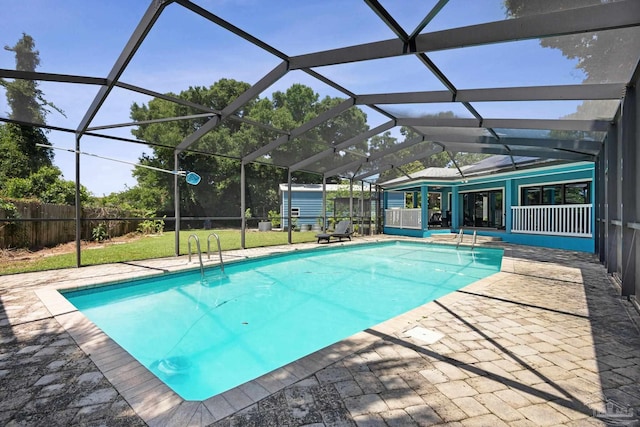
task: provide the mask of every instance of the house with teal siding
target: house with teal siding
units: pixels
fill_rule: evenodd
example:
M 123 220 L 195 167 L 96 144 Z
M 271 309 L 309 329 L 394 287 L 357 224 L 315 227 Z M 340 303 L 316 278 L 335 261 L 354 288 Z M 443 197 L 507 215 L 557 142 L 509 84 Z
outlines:
M 457 168 L 429 168 L 402 178 L 392 180 L 379 184 L 384 190 L 386 195 L 401 193 L 417 202 L 413 207 L 398 209 L 384 204 L 384 234 L 427 237 L 435 233 L 474 233 L 483 236 L 498 237 L 510 243 L 591 252 L 595 252 L 595 221 L 594 216 L 595 190 L 595 167 L 593 162 L 564 162 L 527 157 L 509 156 L 492 156 L 473 165 Z

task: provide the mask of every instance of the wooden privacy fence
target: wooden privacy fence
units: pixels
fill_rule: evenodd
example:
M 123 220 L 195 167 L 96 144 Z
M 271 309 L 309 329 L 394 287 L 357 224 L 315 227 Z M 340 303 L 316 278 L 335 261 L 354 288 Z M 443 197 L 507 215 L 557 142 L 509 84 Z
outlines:
M 75 206 L 42 203 L 35 201 L 11 201 L 16 210 L 0 209 L 0 249 L 23 247 L 36 248 L 53 246 L 75 240 Z M 109 237 L 117 237 L 137 230 L 138 224 L 145 219 L 117 219 L 130 217 L 135 215 L 111 208 L 83 208 L 82 213 L 82 228 L 81 235 L 83 240 L 91 240 L 94 228 L 103 223 Z M 17 219 L 14 221 L 4 221 L 4 219 Z

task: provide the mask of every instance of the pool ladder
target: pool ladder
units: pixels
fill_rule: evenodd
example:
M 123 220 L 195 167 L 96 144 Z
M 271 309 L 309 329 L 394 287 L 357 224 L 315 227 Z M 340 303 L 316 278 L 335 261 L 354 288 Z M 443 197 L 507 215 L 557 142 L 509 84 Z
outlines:
M 457 239 L 456 248 L 457 249 L 462 242 L 464 236 L 463 229 L 460 229 Z M 473 251 L 475 244 L 476 246 L 477 240 L 477 232 L 475 229 L 473 232 L 473 237 L 471 246 L 471 250 Z
M 462 243 L 464 235 L 463 230 L 464 229 L 460 229 L 460 230 L 457 237 L 456 249 L 458 249 L 459 245 Z
M 201 273 L 201 277 L 204 278 L 204 267 L 203 265 L 201 249 L 199 237 L 195 234 L 191 234 L 188 239 L 188 262 L 191 263 L 191 257 L 192 253 L 191 248 L 191 242 L 192 238 L 195 241 Z M 219 236 L 215 233 L 210 233 L 207 238 L 207 256 L 210 260 L 210 245 L 211 237 L 215 238 L 217 242 L 220 265 L 221 272 L 224 274 L 224 267 L 223 260 L 221 252 L 221 246 Z
M 210 258 L 210 241 L 211 237 L 215 237 L 217 244 L 220 263 L 220 268 L 223 275 L 224 273 L 224 267 L 222 255 L 221 250 L 221 246 L 219 236 L 215 233 L 210 233 L 207 238 L 207 256 L 209 260 Z

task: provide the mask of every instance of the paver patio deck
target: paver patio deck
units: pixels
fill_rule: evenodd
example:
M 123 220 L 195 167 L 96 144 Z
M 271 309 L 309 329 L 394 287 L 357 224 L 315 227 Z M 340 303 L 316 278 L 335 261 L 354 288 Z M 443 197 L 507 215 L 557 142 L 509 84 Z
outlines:
M 640 423 L 640 317 L 630 302 L 621 297 L 615 283 L 592 254 L 492 243 L 506 249 L 501 272 L 363 332 L 247 384 L 203 402 L 183 401 L 63 300 L 54 290 L 186 268 L 186 257 L 6 276 L 0 276 L 0 424 L 12 426 L 52 425 L 159 426 L 412 426 L 443 425 L 482 426 L 607 425 L 613 420 Z M 225 252 L 225 260 L 293 249 L 288 246 Z M 414 327 L 426 328 L 427 337 L 411 333 Z M 376 238 L 357 238 L 355 244 Z M 308 243 L 294 248 L 318 246 Z

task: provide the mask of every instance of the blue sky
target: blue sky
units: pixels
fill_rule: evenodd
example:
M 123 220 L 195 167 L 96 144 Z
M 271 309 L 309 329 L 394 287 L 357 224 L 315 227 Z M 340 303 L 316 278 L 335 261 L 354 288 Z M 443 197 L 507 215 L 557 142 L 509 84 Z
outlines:
M 37 71 L 103 77 L 107 75 L 148 6 L 145 0 L 63 0 L 0 0 L 4 17 L 0 32 L 0 45 L 14 45 L 24 32 L 32 36 L 40 53 L 41 64 Z M 122 77 L 122 81 L 161 92 L 178 92 L 194 85 L 209 86 L 222 77 L 233 78 L 253 84 L 281 61 L 174 3 L 167 8 Z M 196 0 L 198 4 L 285 53 L 292 55 L 393 38 L 393 34 L 363 1 L 325 0 L 310 1 L 218 0 Z M 430 57 L 459 89 L 471 88 L 580 83 L 584 76 L 557 50 L 540 48 L 537 40 L 432 53 Z M 443 90 L 442 86 L 414 56 L 319 68 L 320 72 L 357 94 L 417 90 Z M 432 31 L 505 19 L 502 0 L 451 0 L 426 30 Z M 66 118 L 54 112 L 48 118 L 48 124 L 75 129 L 97 92 L 97 87 L 42 82 L 40 86 L 46 97 L 64 110 Z M 135 185 L 129 165 L 83 156 L 81 162 L 81 181 L 95 195 L 99 196 Z M 131 103 L 148 103 L 149 97 L 116 88 L 91 125 L 128 122 Z M 82 137 L 82 151 L 135 163 L 145 147 L 102 139 Z M 409 33 L 437 1 L 408 2 L 404 0 L 380 1 Z M 562 103 L 558 106 L 524 103 L 510 106 L 509 111 L 516 116 L 520 113 L 554 119 L 575 109 L 575 103 Z M 290 73 L 261 96 L 269 96 L 273 90 L 284 90 L 297 81 L 311 86 L 322 96 L 342 95 L 300 71 Z M 432 113 L 448 109 L 465 116 L 466 110 L 450 105 L 396 106 L 404 114 Z M 55 160 L 67 179 L 74 178 L 74 154 L 57 150 Z M 75 145 L 74 134 L 49 132 L 49 140 L 55 146 L 71 148 Z M 504 118 L 504 106 L 487 103 L 476 106 L 485 117 Z M 13 53 L 0 49 L 0 68 L 15 68 Z M 372 128 L 386 119 L 366 108 Z M 0 116 L 9 114 L 4 94 L 0 90 Z M 125 128 L 111 134 L 130 137 L 130 129 Z

